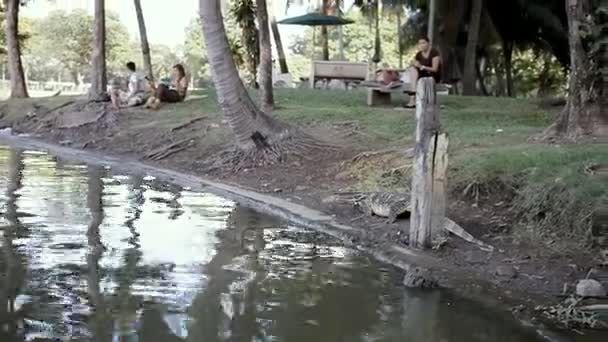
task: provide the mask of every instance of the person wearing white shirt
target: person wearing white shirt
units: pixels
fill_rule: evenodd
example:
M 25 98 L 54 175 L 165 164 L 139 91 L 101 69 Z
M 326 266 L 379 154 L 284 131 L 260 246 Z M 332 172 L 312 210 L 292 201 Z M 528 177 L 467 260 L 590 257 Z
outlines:
M 126 90 L 120 89 L 119 85 L 115 83 L 111 93 L 111 100 L 115 108 L 139 106 L 144 103 L 145 88 L 144 77 L 142 74 L 136 71 L 136 64 L 133 62 L 127 62 L 126 67 L 130 73 L 128 79 Z

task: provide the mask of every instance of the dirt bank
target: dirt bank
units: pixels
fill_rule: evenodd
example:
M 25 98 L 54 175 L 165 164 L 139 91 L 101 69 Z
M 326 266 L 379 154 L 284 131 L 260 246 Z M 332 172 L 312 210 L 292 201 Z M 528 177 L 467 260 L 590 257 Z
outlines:
M 509 194 L 492 195 L 473 203 L 459 191 L 453 194 L 448 215 L 476 237 L 494 246 L 495 252 L 486 252 L 473 245 L 454 237 L 435 250 L 422 252 L 410 250 L 402 239 L 402 229 L 407 229 L 408 221 L 402 220 L 392 225 L 386 224 L 384 219 L 365 216 L 350 204 L 328 200 L 336 193 L 355 188 L 361 181 L 353 170 L 374 167 L 384 168 L 387 181 L 408 183 L 402 167 L 408 163 L 405 146 L 367 153 L 350 136 L 356 129 L 347 123 L 330 127 L 310 125 L 310 130 L 325 134 L 329 131 L 345 147 L 338 152 L 321 156 L 316 160 L 291 160 L 281 165 L 265 166 L 233 172 L 229 169 L 215 167 L 206 162 L 230 145 L 230 133 L 217 113 L 194 113 L 188 117 L 173 117 L 169 107 L 163 118 L 143 111 L 115 112 L 104 106 L 86 104 L 64 99 L 64 103 L 57 103 L 53 106 L 36 104 L 20 110 L 28 115 L 17 115 L 5 106 L 0 125 L 11 128 L 13 134 L 26 133 L 32 138 L 71 148 L 67 149 L 37 145 L 90 162 L 99 161 L 127 169 L 131 172 L 149 172 L 191 187 L 201 181 L 198 176 L 211 181 L 206 183 L 221 193 L 235 195 L 257 208 L 272 210 L 294 221 L 324 231 L 374 254 L 379 258 L 402 267 L 412 263 L 429 268 L 443 286 L 469 298 L 481 299 L 486 304 L 511 310 L 518 318 L 537 322 L 546 320 L 542 311 L 533 310 L 539 305 L 553 305 L 561 301 L 564 284 L 572 284 L 585 277 L 589 270 L 596 265 L 596 258 L 588 252 L 566 251 L 559 255 L 543 249 L 532 241 L 527 242 L 510 233 L 509 228 L 517 219 L 508 203 Z M 579 340 L 593 340 L 597 335 L 591 333 Z M 74 151 L 83 150 L 94 154 L 81 154 Z M 99 154 L 110 155 L 114 158 L 103 158 Z

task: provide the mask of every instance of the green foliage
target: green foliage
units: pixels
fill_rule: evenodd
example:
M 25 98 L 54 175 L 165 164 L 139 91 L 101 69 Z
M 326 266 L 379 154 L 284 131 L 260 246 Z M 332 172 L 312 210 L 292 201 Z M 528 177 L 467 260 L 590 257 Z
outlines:
M 248 73 L 249 83 L 254 84 L 257 77 L 257 68 L 259 64 L 259 45 L 258 30 L 256 24 L 256 12 L 254 0 L 233 0 L 230 9 L 231 19 L 235 21 L 241 31 L 240 40 L 244 53 L 243 55 L 246 69 Z M 237 47 L 233 43 L 232 47 Z
M 26 60 L 29 64 L 42 61 L 46 64 L 63 67 L 68 71 L 74 80 L 79 82 L 80 75 L 86 75 L 89 71 L 90 62 L 93 46 L 93 35 L 94 21 L 93 17 L 83 10 L 76 10 L 69 13 L 62 11 L 51 12 L 47 17 L 34 21 L 31 40 L 28 45 Z M 133 47 L 129 42 L 129 34 L 127 28 L 121 23 L 118 15 L 107 11 L 106 16 L 107 42 L 106 42 L 108 71 L 110 76 L 114 73 L 121 72 L 126 59 L 132 54 Z
M 184 53 L 184 60 L 190 71 L 192 76 L 198 79 L 210 77 L 206 49 L 202 32 L 200 18 L 193 18 L 185 30 Z
M 189 24 L 185 30 L 185 38 L 183 46 L 184 52 L 184 59 L 185 63 L 191 71 L 191 75 L 200 82 L 199 86 L 203 86 L 210 78 L 210 68 L 207 57 L 206 48 L 202 32 L 200 18 L 196 17 Z M 245 57 L 246 53 L 245 49 L 240 43 L 240 31 L 234 17 L 229 15 L 224 21 L 227 36 L 235 63 L 240 72 L 246 71 L 247 66 Z
M 18 38 L 22 48 L 23 49 L 28 39 L 30 38 L 32 29 L 32 21 L 28 18 L 19 17 Z M 0 8 L 0 60 L 4 60 L 6 53 L 6 45 L 5 22 L 5 14 L 2 8 Z

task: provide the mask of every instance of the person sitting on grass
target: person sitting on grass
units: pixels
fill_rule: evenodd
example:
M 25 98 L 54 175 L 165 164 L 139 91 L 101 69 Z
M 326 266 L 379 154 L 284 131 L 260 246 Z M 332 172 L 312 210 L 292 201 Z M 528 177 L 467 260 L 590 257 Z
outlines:
M 143 80 L 145 79 L 140 73 L 136 71 L 136 64 L 133 62 L 126 63 L 126 67 L 129 71 L 129 74 L 126 86 L 126 90 L 121 89 L 121 80 L 114 80 L 114 82 L 111 93 L 111 102 L 116 109 L 123 107 L 132 107 L 140 105 L 144 102 L 145 89 Z
M 418 51 L 410 69 L 410 83 L 412 87 L 412 91 L 416 93 L 417 82 L 419 78 L 430 77 L 434 78 L 436 83 L 440 81 L 440 74 L 441 58 L 439 52 L 431 46 L 428 38 L 424 37 L 418 40 Z M 416 104 L 415 95 L 410 95 L 409 103 L 404 107 L 409 108 L 415 108 Z
M 172 103 L 182 102 L 186 98 L 188 87 L 188 80 L 183 65 L 177 63 L 173 68 L 173 72 L 170 85 L 162 83 L 157 86 L 153 82 L 149 80 L 153 95 L 146 104 L 145 108 L 158 109 L 161 103 L 161 102 Z

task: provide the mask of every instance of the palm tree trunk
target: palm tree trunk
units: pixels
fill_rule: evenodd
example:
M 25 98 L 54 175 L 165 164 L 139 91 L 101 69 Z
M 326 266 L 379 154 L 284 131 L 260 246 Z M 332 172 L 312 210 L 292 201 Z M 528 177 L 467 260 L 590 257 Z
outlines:
M 337 29 L 338 29 L 338 55 L 340 60 L 345 60 L 344 49 L 344 37 L 343 26 L 339 25 Z M 336 0 L 335 3 L 337 16 L 342 17 L 342 14 L 343 0 Z
M 327 26 L 321 26 L 321 34 L 322 56 L 322 60 L 329 60 L 329 45 L 328 30 Z M 328 10 L 328 4 L 329 0 L 322 0 L 322 6 L 321 11 L 323 14 L 327 14 Z
M 96 101 L 103 101 L 107 100 L 107 91 L 106 58 L 106 41 L 105 18 L 105 0 L 95 0 L 95 20 L 94 41 L 94 45 L 92 57 L 91 83 L 91 87 L 89 91 L 89 99 Z
M 267 0 L 267 8 L 269 9 L 270 25 L 275 43 L 276 48 L 279 61 L 279 65 L 281 73 L 286 75 L 289 71 L 283 46 L 281 37 L 276 18 L 274 4 L 273 0 Z
M 506 78 L 507 96 L 512 97 L 514 96 L 514 88 L 512 70 L 512 63 L 513 45 L 512 41 L 503 41 L 503 47 L 504 63 Z
M 435 37 L 435 20 L 436 14 L 437 4 L 436 0 L 429 0 L 429 15 L 428 30 L 427 34 L 429 41 L 430 39 L 431 46 L 433 45 Z
M 272 71 L 272 50 L 270 32 L 268 22 L 268 13 L 266 0 L 256 0 L 256 10 L 259 29 L 260 59 L 259 73 L 260 95 L 260 102 L 263 110 L 268 111 L 272 110 L 274 103 Z
M 265 114 L 257 108 L 248 93 L 240 78 L 231 53 L 218 0 L 199 0 L 201 21 L 212 75 L 217 93 L 218 101 L 229 124 L 236 137 L 236 146 L 243 150 L 248 150 L 256 147 L 253 136 L 261 135 L 267 138 L 281 131 L 277 121 Z
M 153 79 L 153 75 L 149 43 L 148 41 L 146 27 L 141 4 L 141 0 L 134 0 L 134 3 L 138 22 L 142 51 L 144 66 L 144 70 L 147 76 L 151 79 Z
M 568 21 L 569 47 L 570 53 L 570 76 L 568 88 L 568 99 L 566 107 L 562 112 L 555 125 L 556 133 L 569 139 L 575 140 L 587 134 L 593 134 L 595 130 L 606 124 L 606 117 L 602 118 L 598 93 L 599 89 L 594 89 L 594 84 L 597 79 L 602 80 L 590 62 L 592 58 L 586 52 L 583 44 L 580 23 L 585 21 L 585 18 L 591 15 L 591 8 L 589 0 L 568 0 L 566 6 Z
M 200 14 L 204 39 L 218 100 L 228 124 L 235 135 L 238 152 L 234 159 L 239 158 L 237 169 L 244 163 L 249 163 L 251 168 L 264 163 L 280 162 L 286 154 L 295 154 L 301 156 L 322 150 L 327 154 L 328 150 L 335 147 L 324 144 L 297 128 L 269 116 L 257 108 L 248 93 L 239 76 L 226 34 L 219 0 L 199 0 Z
M 10 98 L 27 98 L 28 95 L 21 55 L 20 45 L 18 39 L 18 23 L 20 0 L 4 0 L 4 4 L 6 11 L 5 36 L 6 34 L 7 51 L 10 79 L 11 93 Z
M 437 13 L 442 19 L 442 23 L 443 29 L 439 35 L 435 35 L 433 46 L 439 46 L 442 60 L 442 79 L 446 82 L 456 84 L 461 78 L 461 67 L 456 50 L 458 34 L 461 24 L 466 13 L 466 1 L 458 0 L 445 0 L 438 3 Z
M 401 30 L 402 22 L 402 7 L 403 6 L 399 5 L 400 6 L 398 10 L 397 11 L 397 19 L 398 41 L 398 45 L 399 65 L 399 69 L 403 69 L 403 61 L 404 49 L 402 29 Z
M 469 23 L 468 37 L 467 41 L 465 57 L 465 62 L 463 80 L 463 95 L 476 95 L 476 83 L 477 75 L 476 71 L 477 57 L 477 51 L 481 14 L 483 6 L 483 0 L 473 0 L 471 16 Z

